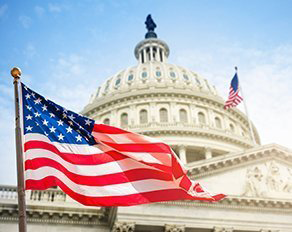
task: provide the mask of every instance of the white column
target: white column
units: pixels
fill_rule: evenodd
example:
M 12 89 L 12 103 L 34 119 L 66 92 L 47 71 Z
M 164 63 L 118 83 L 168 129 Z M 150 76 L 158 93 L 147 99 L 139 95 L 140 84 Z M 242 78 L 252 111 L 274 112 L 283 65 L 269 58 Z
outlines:
M 117 122 L 118 120 L 117 121 L 118 116 L 117 111 L 118 110 L 115 109 L 111 110 L 110 119 L 110 125 L 114 126 L 118 126 Z
M 149 122 L 153 123 L 155 122 L 159 122 L 159 119 L 157 118 L 156 107 L 156 103 L 154 102 L 150 102 L 149 118 Z
M 144 63 L 146 63 L 148 59 L 147 56 L 146 52 L 146 48 L 143 49 Z
M 166 59 L 163 49 L 161 49 L 162 54 L 163 62 L 166 62 Z
M 205 147 L 205 159 L 209 159 L 212 158 L 212 151 L 210 147 Z
M 206 118 L 207 120 L 206 125 L 209 125 L 209 127 L 215 127 L 214 115 L 212 110 L 210 109 L 209 108 L 207 112 L 208 114 Z
M 179 118 L 177 118 L 178 115 L 177 106 L 176 102 L 170 102 L 170 109 L 169 114 L 170 112 L 170 118 L 169 122 L 171 123 L 175 123 L 179 121 Z
M 139 62 L 142 63 L 142 51 L 140 51 L 139 54 Z
M 153 53 L 153 47 L 151 45 L 150 50 L 150 61 L 153 61 L 154 60 Z
M 128 114 L 128 124 L 132 126 L 136 124 L 135 109 L 136 109 L 135 106 L 137 105 L 132 104 L 130 107 L 130 112 Z
M 186 154 L 186 147 L 184 146 L 179 146 L 179 156 L 182 163 L 185 164 L 187 163 Z

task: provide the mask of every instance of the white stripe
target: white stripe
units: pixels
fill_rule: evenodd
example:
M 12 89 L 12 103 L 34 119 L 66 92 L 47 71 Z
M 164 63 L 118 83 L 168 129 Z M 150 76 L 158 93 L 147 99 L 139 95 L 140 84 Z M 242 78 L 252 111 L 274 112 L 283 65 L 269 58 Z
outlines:
M 135 160 L 128 158 L 121 160 L 107 163 L 103 164 L 93 165 L 79 165 L 73 164 L 63 159 L 58 155 L 50 151 L 42 149 L 31 149 L 25 152 L 26 160 L 32 160 L 36 158 L 47 158 L 55 161 L 59 163 L 63 166 L 69 171 L 76 174 L 84 176 L 97 176 L 109 174 L 113 174 L 122 172 L 139 168 L 145 168 L 154 170 L 158 170 L 155 168 L 142 163 L 140 163 Z
M 60 180 L 69 188 L 73 191 L 79 194 L 90 197 L 94 197 L 117 196 L 121 196 L 140 193 L 152 191 L 179 188 L 175 183 L 171 181 L 156 180 L 150 179 L 152 180 L 142 180 L 131 182 L 119 184 L 104 186 L 93 186 L 79 185 L 70 180 L 65 174 L 53 168 L 49 167 L 45 167 L 35 170 L 28 170 L 25 172 L 26 180 L 40 180 L 46 177 L 51 176 L 55 176 Z
M 112 139 L 115 143 L 120 144 L 130 144 L 137 143 L 137 141 L 134 141 L 130 138 L 137 137 L 139 141 L 141 138 L 147 142 L 143 142 L 147 144 L 150 143 L 162 143 L 162 141 L 157 139 L 148 137 L 133 133 L 131 133 L 131 137 L 129 137 L 129 133 L 119 134 L 109 134 L 97 132 L 93 131 L 92 133 L 96 138 L 100 137 L 104 138 L 105 135 Z M 108 142 L 113 142 L 111 141 L 105 141 Z M 141 143 L 143 143 L 142 141 Z
M 64 153 L 81 154 L 87 155 L 96 154 L 100 154 L 105 153 L 96 146 L 91 146 L 87 144 L 75 144 L 63 143 L 53 142 L 49 140 L 49 138 L 44 135 L 36 133 L 27 133 L 26 135 L 25 133 L 24 140 L 25 142 L 32 141 L 41 141 L 45 142 L 50 143 L 55 146 L 59 151 Z
M 151 163 L 164 164 L 161 162 L 150 154 L 149 153 L 137 152 L 124 152 L 122 153 L 138 161 L 142 161 L 144 162 Z M 166 156 L 170 159 L 171 155 L 167 153 L 165 153 L 161 155 Z
M 154 157 L 153 156 L 151 153 L 143 152 L 122 152 L 122 154 L 126 155 L 136 160 L 151 163 L 163 164 L 159 160 Z M 106 134 L 109 137 L 117 144 L 125 144 L 123 143 L 132 144 L 136 144 L 136 142 L 131 140 L 127 137 L 127 134 Z M 107 139 L 106 141 L 105 134 L 101 133 L 97 132 L 93 132 L 92 134 L 97 137 L 103 137 L 101 138 L 105 139 L 105 142 L 109 142 L 112 143 L 112 141 L 108 140 Z M 154 140 L 152 141 L 148 141 L 146 140 L 151 140 L 146 137 L 140 135 L 136 135 L 138 138 L 138 136 L 142 137 L 149 143 L 145 143 L 145 144 L 149 144 L 153 142 Z M 114 150 L 119 151 L 119 149 L 115 149 L 113 148 L 109 145 L 105 144 L 106 148 L 109 148 L 109 150 Z M 166 153 L 163 153 L 168 156 L 169 160 L 171 157 L 171 155 Z M 161 141 L 157 140 L 155 140 L 155 142 L 159 142 L 162 143 Z M 103 144 L 102 141 L 101 139 L 101 143 Z

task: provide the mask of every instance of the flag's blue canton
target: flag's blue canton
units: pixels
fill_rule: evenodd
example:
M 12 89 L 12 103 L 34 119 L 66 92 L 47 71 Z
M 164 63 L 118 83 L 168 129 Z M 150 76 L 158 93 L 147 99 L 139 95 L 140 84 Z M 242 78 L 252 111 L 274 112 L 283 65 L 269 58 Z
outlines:
M 39 133 L 44 135 L 48 137 L 51 141 L 55 142 L 75 144 L 88 144 L 92 145 L 96 143 L 91 133 L 94 125 L 94 121 L 88 118 L 81 115 L 68 110 L 56 104 L 33 91 L 21 83 L 23 104 L 23 116 L 24 134 L 29 133 Z
M 231 86 L 232 86 L 234 92 L 236 92 L 238 88 L 238 77 L 236 72 L 231 82 Z

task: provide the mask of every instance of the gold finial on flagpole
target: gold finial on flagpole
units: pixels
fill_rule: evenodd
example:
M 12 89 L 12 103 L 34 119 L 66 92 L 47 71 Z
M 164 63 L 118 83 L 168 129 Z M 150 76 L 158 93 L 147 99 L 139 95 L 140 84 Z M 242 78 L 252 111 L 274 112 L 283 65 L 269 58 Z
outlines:
M 15 67 L 11 69 L 11 76 L 15 79 L 20 79 L 22 73 L 20 68 L 16 67 Z

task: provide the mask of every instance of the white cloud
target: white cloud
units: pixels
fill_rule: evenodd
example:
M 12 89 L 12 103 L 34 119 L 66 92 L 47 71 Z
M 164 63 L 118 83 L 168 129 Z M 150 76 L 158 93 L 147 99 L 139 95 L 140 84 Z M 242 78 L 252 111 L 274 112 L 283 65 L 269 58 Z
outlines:
M 23 52 L 24 54 L 27 58 L 31 58 L 35 57 L 37 53 L 36 50 L 35 46 L 33 44 L 29 43 L 25 48 Z
M 62 11 L 62 7 L 60 5 L 56 4 L 49 3 L 48 8 L 49 11 L 53 13 L 60 13 Z
M 42 17 L 44 15 L 45 11 L 45 9 L 44 8 L 39 6 L 35 6 L 34 9 L 38 17 Z
M 67 108 L 77 112 L 81 110 L 85 105 L 88 102 L 90 94 L 94 92 L 97 87 L 94 80 L 97 77 L 91 73 L 97 73 L 94 66 L 91 61 L 78 54 L 71 54 L 69 55 L 60 55 L 55 59 L 51 63 L 50 80 L 41 87 L 44 91 L 43 94 L 46 94 L 46 98 L 47 97 L 59 104 Z
M 19 16 L 19 20 L 22 25 L 25 29 L 27 29 L 31 26 L 32 20 L 30 17 L 23 15 L 21 16 Z
M 8 9 L 8 5 L 7 4 L 3 4 L 5 5 L 0 6 L 0 17 L 4 16 Z

